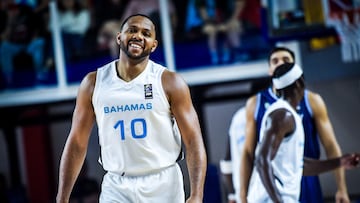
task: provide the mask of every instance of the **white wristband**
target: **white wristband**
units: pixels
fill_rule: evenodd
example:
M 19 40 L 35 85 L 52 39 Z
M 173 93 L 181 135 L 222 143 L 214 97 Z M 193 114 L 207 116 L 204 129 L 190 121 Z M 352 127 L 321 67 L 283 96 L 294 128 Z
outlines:
M 236 199 L 236 195 L 234 193 L 230 193 L 230 195 L 229 193 L 227 197 L 229 201 L 235 201 Z
M 220 171 L 224 174 L 232 174 L 232 161 L 230 160 L 220 160 Z

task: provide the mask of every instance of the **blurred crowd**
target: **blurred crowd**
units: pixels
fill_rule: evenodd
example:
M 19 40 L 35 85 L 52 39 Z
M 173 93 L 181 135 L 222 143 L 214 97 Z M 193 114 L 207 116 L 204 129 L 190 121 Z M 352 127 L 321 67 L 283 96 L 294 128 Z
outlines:
M 259 42 L 264 39 L 261 34 L 260 1 L 228 0 L 223 2 L 218 0 L 188 0 L 184 1 L 167 1 L 168 5 L 173 36 L 175 43 L 192 42 L 202 41 L 209 53 L 203 53 L 207 58 L 209 65 L 224 64 L 254 59 L 261 50 L 268 51 L 267 43 Z M 26 87 L 54 82 L 55 66 L 52 35 L 51 30 L 53 24 L 50 19 L 49 0 L 2 0 L 0 4 L 0 78 L 0 89 Z M 67 66 L 73 69 L 78 66 L 70 65 L 78 62 L 101 57 L 105 60 L 117 58 L 119 49 L 114 39 L 123 19 L 131 14 L 140 13 L 150 16 L 157 25 L 157 29 L 161 29 L 160 16 L 160 7 L 157 0 L 56 0 L 58 11 L 58 19 L 57 23 L 60 27 L 63 44 L 64 56 Z M 161 47 L 162 32 L 158 32 L 158 38 Z M 254 42 L 249 45 L 249 41 Z M 259 48 L 259 44 L 264 46 Z

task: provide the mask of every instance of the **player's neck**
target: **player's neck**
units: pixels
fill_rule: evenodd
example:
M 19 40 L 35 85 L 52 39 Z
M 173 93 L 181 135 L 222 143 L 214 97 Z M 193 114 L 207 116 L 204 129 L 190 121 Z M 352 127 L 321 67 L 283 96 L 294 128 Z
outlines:
M 116 64 L 116 68 L 117 76 L 123 80 L 127 82 L 131 81 L 132 80 L 142 73 L 145 69 L 148 61 L 144 61 L 140 63 L 135 63 L 137 64 L 127 62 L 123 63 L 120 61 L 119 60 Z M 142 63 L 145 62 L 147 63 Z

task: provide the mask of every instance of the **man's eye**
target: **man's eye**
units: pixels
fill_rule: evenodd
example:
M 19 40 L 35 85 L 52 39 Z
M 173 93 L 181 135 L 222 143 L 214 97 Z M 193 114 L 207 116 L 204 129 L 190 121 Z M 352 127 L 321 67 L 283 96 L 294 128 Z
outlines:
M 143 35 L 147 37 L 151 37 L 151 33 L 147 32 L 144 32 Z
M 132 28 L 128 30 L 130 33 L 135 33 L 136 31 L 136 30 Z

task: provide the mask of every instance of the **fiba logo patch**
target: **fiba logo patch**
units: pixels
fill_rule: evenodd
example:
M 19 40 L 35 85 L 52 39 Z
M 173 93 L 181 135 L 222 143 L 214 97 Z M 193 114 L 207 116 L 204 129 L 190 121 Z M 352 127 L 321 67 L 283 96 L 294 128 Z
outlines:
M 145 84 L 144 87 L 144 93 L 145 99 L 151 99 L 153 98 L 152 85 L 153 84 Z

